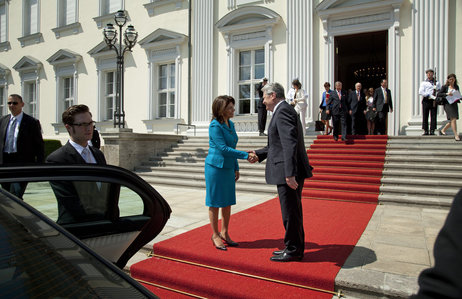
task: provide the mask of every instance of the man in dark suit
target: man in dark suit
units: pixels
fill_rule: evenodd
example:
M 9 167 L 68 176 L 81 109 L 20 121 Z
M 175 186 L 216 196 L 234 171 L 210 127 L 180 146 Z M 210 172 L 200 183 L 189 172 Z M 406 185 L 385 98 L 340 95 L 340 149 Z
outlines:
M 373 111 L 377 111 L 376 126 L 377 133 L 380 135 L 384 135 L 387 131 L 386 124 L 387 116 L 388 112 L 393 112 L 392 98 L 390 89 L 388 89 L 387 84 L 387 80 L 382 78 L 381 83 L 381 87 L 375 89 L 373 99 Z
M 266 107 L 263 102 L 263 93 L 262 88 L 267 84 L 268 80 L 267 78 L 263 78 L 261 83 L 258 84 L 256 88 L 259 96 L 258 107 L 257 105 L 258 113 L 258 123 L 259 135 L 262 136 L 266 136 L 265 132 L 264 134 L 266 124 L 267 116 L 267 112 Z
M 335 89 L 330 94 L 330 99 L 328 107 L 327 114 L 332 115 L 333 127 L 333 137 L 336 142 L 338 139 L 339 132 L 339 128 L 341 125 L 342 138 L 343 142 L 347 140 L 347 122 L 346 122 L 348 110 L 347 95 L 346 91 L 342 90 L 342 82 L 338 81 L 335 84 Z
M 303 258 L 305 245 L 303 223 L 303 215 L 301 197 L 304 180 L 312 176 L 312 168 L 309 164 L 304 141 L 302 125 L 294 109 L 285 100 L 284 88 L 279 83 L 272 83 L 264 86 L 264 102 L 267 110 L 273 112 L 272 118 L 268 128 L 268 145 L 264 148 L 255 151 L 259 162 L 267 159 L 265 175 L 266 182 L 277 186 L 281 208 L 283 224 L 286 232 L 284 237 L 285 249 L 275 251 L 270 259 L 279 262 L 298 261 Z
M 8 107 L 11 114 L 4 116 L 0 119 L 0 147 L 2 150 L 2 155 L 0 155 L 0 165 L 6 166 L 11 165 L 38 163 L 42 163 L 44 159 L 44 143 L 42 138 L 41 127 L 39 121 L 23 112 L 24 103 L 21 96 L 17 94 L 11 94 L 8 98 Z M 20 198 L 22 198 L 27 186 L 26 182 L 18 183 L 3 183 L 2 187 Z
M 365 97 L 362 93 L 362 84 L 358 82 L 355 85 L 355 90 L 349 94 L 347 103 L 348 105 L 348 112 L 351 118 L 351 131 L 352 135 L 358 134 L 361 129 L 358 125 L 358 121 L 364 117 L 364 111 L 362 106 L 361 108 L 361 103 L 365 101 Z
M 106 161 L 103 153 L 98 149 L 88 144 L 92 137 L 94 124 L 89 108 L 85 105 L 75 105 L 68 108 L 62 115 L 62 120 L 69 134 L 70 138 L 66 144 L 49 155 L 46 160 L 47 163 L 72 164 L 83 164 L 87 163 L 94 164 L 106 165 Z M 55 181 L 50 183 L 57 199 L 58 203 L 58 218 L 57 223 L 61 224 L 65 224 L 93 219 L 103 219 L 105 210 L 104 201 L 107 186 L 100 183 L 86 182 Z

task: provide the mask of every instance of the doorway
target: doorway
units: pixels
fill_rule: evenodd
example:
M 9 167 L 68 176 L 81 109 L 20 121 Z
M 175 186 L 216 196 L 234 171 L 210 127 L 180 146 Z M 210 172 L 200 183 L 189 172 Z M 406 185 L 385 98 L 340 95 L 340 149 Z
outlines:
M 374 89 L 380 86 L 380 80 L 388 77 L 387 65 L 388 41 L 388 35 L 387 31 L 372 32 L 335 37 L 335 81 L 341 81 L 345 90 L 354 90 L 354 86 L 356 82 L 362 83 L 363 89 L 373 87 Z

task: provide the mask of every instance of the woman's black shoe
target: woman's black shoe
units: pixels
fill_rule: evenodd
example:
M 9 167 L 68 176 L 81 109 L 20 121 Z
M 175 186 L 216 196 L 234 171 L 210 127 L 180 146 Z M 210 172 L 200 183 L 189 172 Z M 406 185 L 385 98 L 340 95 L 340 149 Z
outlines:
M 228 240 L 225 238 L 220 234 L 220 238 L 225 242 L 226 242 L 228 246 L 233 247 L 237 247 L 239 244 L 238 243 L 233 241 L 230 239 Z
M 225 245 L 221 245 L 217 246 L 214 241 L 213 238 L 213 237 L 211 238 L 213 245 L 214 245 L 216 249 L 220 250 L 227 251 L 227 247 L 226 249 Z

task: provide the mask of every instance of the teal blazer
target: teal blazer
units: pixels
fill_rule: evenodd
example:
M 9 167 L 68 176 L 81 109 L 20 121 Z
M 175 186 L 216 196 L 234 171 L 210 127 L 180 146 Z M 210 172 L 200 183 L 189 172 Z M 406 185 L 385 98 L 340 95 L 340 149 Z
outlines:
M 238 137 L 233 122 L 229 119 L 229 128 L 224 121 L 221 125 L 215 118 L 210 124 L 209 129 L 209 148 L 205 163 L 220 168 L 233 168 L 235 172 L 239 170 L 237 159 L 248 159 L 248 153 L 243 151 L 235 150 L 238 141 Z

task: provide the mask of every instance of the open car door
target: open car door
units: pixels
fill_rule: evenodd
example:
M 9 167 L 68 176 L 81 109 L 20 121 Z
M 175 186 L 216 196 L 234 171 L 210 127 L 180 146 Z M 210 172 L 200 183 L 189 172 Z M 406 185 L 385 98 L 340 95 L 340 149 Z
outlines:
M 53 220 L 86 244 L 92 249 L 121 268 L 125 266 L 129 259 L 146 244 L 157 236 L 162 230 L 170 216 L 171 210 L 168 204 L 156 190 L 133 172 L 114 166 L 84 165 L 63 165 L 47 164 L 30 166 L 0 167 L 0 181 L 2 188 L 8 189 L 8 184 L 28 183 L 23 197 L 24 201 Z

